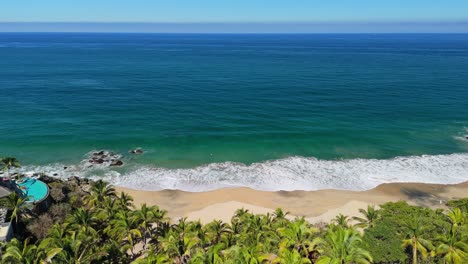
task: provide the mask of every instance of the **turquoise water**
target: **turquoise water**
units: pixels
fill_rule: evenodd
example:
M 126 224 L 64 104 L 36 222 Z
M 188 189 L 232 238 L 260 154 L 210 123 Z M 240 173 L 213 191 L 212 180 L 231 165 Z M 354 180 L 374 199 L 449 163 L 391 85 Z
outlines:
M 43 200 L 47 196 L 48 192 L 48 188 L 46 184 L 43 182 L 39 180 L 27 178 L 22 182 L 17 185 L 21 187 L 26 187 L 26 189 L 21 189 L 22 193 L 23 192 L 24 196 L 29 197 L 29 200 L 35 202 Z
M 371 175 L 402 169 L 393 181 L 407 178 L 403 164 L 395 165 L 394 158 L 427 155 L 440 158 L 431 163 L 443 167 L 453 163 L 452 153 L 462 154 L 456 177 L 445 182 L 453 182 L 465 179 L 468 125 L 468 35 L 445 34 L 363 35 L 245 35 L 144 34 L 1 34 L 0 39 L 0 110 L 2 114 L 0 155 L 16 156 L 25 164 L 34 168 L 63 175 L 62 166 L 77 166 L 91 150 L 106 149 L 123 154 L 126 166 L 120 169 L 86 172 L 79 168 L 73 170 L 74 174 L 87 176 L 106 175 L 123 184 L 132 185 L 135 175 L 150 182 L 174 182 L 166 188 L 190 188 L 192 183 L 202 188 L 226 179 L 225 185 L 252 185 L 251 179 L 270 174 L 271 182 L 288 177 L 293 180 L 318 171 L 317 179 L 323 179 L 325 187 L 330 177 L 354 177 L 365 169 L 359 164 L 376 159 L 388 162 L 382 167 L 371 165 Z M 328 165 L 329 171 L 317 169 L 321 163 L 308 164 L 311 158 L 321 162 L 339 162 Z M 419 171 L 428 161 L 415 158 L 412 170 Z M 139 156 L 128 155 L 129 149 L 142 147 L 146 154 Z M 317 181 L 304 179 L 307 188 L 315 188 Z M 418 174 L 421 181 L 431 177 Z M 351 164 L 340 164 L 340 160 L 349 160 Z M 279 168 L 271 165 L 277 159 Z M 384 181 L 390 181 L 391 175 L 386 175 Z M 296 156 L 301 162 L 291 162 Z M 428 171 L 439 171 L 431 166 Z

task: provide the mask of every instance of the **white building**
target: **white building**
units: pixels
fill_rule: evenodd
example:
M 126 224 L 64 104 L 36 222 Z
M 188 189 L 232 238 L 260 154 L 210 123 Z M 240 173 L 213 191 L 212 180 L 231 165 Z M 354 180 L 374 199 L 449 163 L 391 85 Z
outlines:
M 13 234 L 13 229 L 10 222 L 5 222 L 6 220 L 7 209 L 0 208 L 0 241 L 9 241 Z
M 1 223 L 0 226 L 0 241 L 9 241 L 11 238 L 13 234 L 12 227 L 10 222 L 6 222 L 8 223 Z

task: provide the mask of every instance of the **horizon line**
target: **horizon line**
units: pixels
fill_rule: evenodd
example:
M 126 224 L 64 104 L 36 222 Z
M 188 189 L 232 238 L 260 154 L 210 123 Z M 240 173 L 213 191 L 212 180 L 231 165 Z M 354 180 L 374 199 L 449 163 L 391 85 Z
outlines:
M 468 17 L 463 19 L 443 20 L 444 19 L 436 20 L 413 20 L 409 19 L 401 20 L 391 20 L 387 19 L 379 20 L 336 20 L 332 21 L 320 20 L 302 20 L 280 21 L 257 21 L 253 20 L 249 21 L 94 21 L 90 20 L 78 21 L 0 21 L 0 23 L 35 23 L 39 24 L 66 23 L 74 24 L 81 23 L 112 24 L 325 24 L 348 23 L 354 23 L 358 24 L 363 23 L 381 23 L 390 24 L 413 23 L 427 24 L 428 23 L 441 23 L 445 24 L 458 23 L 468 23 Z
M 172 22 L 63 22 L 0 22 L 0 32 L 58 32 L 107 33 L 215 33 L 226 34 L 233 33 L 246 34 L 251 33 L 255 34 L 266 33 L 302 34 L 315 33 L 326 33 L 330 34 L 337 33 L 410 33 L 468 33 L 468 20 L 456 20 L 452 21 L 328 21 L 330 22 L 323 21 L 307 22 L 303 21 L 275 22 Z

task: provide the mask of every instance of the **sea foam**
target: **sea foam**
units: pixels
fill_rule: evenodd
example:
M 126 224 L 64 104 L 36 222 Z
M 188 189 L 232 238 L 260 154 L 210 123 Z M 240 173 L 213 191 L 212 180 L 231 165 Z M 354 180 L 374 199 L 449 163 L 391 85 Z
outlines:
M 367 190 L 383 183 L 398 182 L 413 182 L 447 184 L 453 184 L 468 181 L 468 154 L 462 154 L 412 156 L 387 159 L 359 159 L 337 160 L 322 160 L 314 158 L 292 157 L 247 165 L 233 162 L 215 163 L 188 169 L 171 169 L 137 165 L 128 168 L 125 173 L 110 169 L 93 170 L 79 166 L 68 166 L 64 171 L 63 164 L 58 164 L 46 166 L 29 166 L 22 169 L 25 171 L 42 172 L 64 178 L 71 176 L 87 177 L 93 179 L 102 179 L 119 186 L 143 190 L 151 190 L 174 189 L 197 192 L 229 187 L 247 187 L 259 190 L 273 191 L 284 190 L 313 190 L 328 189 L 351 190 Z

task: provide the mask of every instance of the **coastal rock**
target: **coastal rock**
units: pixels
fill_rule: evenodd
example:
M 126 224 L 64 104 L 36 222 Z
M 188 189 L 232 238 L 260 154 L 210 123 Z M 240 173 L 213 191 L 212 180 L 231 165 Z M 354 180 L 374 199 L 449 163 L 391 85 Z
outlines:
M 40 176 L 40 180 L 48 184 L 50 184 L 56 182 L 61 182 L 61 180 L 55 177 L 51 177 L 44 174 L 41 174 Z
M 113 160 L 115 161 L 111 162 L 110 166 L 122 166 L 123 164 L 124 163 L 120 160 Z
M 143 150 L 141 148 L 137 148 L 128 152 L 132 154 L 138 154 L 136 155 L 143 154 Z
M 85 167 L 86 168 L 103 168 L 113 166 L 122 166 L 123 162 L 120 160 L 121 156 L 113 152 L 102 150 L 98 151 L 97 151 L 90 153 L 86 160 L 85 160 L 81 162 L 81 166 Z M 116 162 L 116 161 L 120 161 L 121 162 Z
M 80 178 L 76 176 L 73 176 L 67 179 L 69 180 L 67 181 L 72 182 L 77 184 L 75 185 L 79 185 L 81 181 L 81 180 Z
M 94 152 L 93 155 L 94 156 L 98 156 L 103 155 L 107 152 L 103 150 L 102 150 L 98 152 Z

